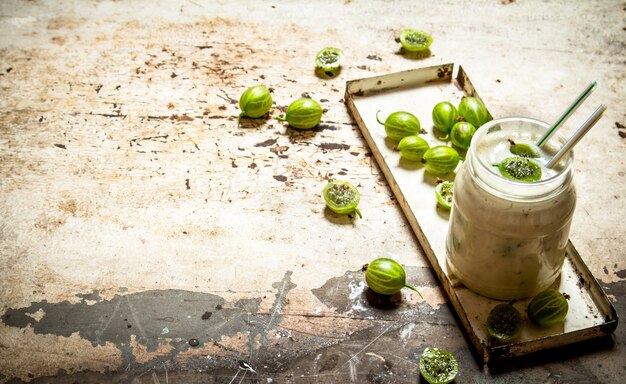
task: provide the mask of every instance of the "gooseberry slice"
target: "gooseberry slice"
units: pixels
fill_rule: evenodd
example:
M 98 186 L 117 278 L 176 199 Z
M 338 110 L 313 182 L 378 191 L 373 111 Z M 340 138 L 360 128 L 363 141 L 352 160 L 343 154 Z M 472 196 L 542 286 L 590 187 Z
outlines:
M 326 184 L 323 190 L 323 196 L 328 207 L 334 212 L 340 214 L 351 214 L 354 212 L 361 218 L 362 216 L 360 211 L 357 207 L 360 201 L 360 194 L 356 187 L 347 181 L 333 180 Z
M 515 155 L 523 157 L 534 158 L 538 158 L 541 156 L 538 147 L 534 145 L 526 143 L 515 143 L 513 140 L 509 139 L 510 147 L 510 152 Z
M 333 77 L 337 75 L 340 71 L 343 60 L 344 55 L 342 50 L 338 48 L 332 47 L 326 47 L 319 51 L 316 55 L 315 61 L 316 63 L 316 70 L 324 74 L 329 77 Z
M 438 183 L 435 188 L 435 192 L 437 201 L 439 205 L 446 209 L 450 209 L 452 205 L 453 197 L 453 186 L 454 186 L 453 182 L 449 181 L 438 180 Z
M 523 318 L 519 311 L 510 303 L 496 305 L 490 312 L 487 319 L 487 330 L 489 335 L 496 340 L 503 343 L 507 343 L 516 340 L 519 336 L 521 332 L 523 323 Z
M 420 373 L 429 384 L 447 384 L 453 381 L 456 377 L 458 373 L 458 363 L 451 353 L 442 349 L 427 347 L 420 357 L 419 367 Z
M 540 180 L 542 175 L 542 170 L 539 164 L 529 158 L 518 156 L 505 158 L 498 166 L 498 168 L 502 176 L 511 179 L 521 181 L 530 182 Z
M 412 29 L 405 29 L 400 32 L 399 39 L 402 46 L 406 51 L 413 52 L 418 52 L 427 50 L 433 41 L 432 37 L 427 33 L 423 31 Z

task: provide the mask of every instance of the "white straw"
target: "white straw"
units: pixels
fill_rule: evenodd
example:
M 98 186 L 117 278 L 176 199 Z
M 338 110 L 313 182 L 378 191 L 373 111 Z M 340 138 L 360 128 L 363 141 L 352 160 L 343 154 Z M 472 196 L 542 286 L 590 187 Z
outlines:
M 597 122 L 605 111 L 607 106 L 601 104 L 585 122 L 581 126 L 570 138 L 558 152 L 554 156 L 547 164 L 547 168 L 552 168 L 560 161 L 562 157 L 574 147 L 578 142 Z

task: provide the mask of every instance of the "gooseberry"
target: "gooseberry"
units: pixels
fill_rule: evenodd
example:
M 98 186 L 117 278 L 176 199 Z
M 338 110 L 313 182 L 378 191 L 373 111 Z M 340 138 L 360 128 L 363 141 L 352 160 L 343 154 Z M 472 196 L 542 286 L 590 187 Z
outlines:
M 425 152 L 422 161 L 425 165 L 426 171 L 435 176 L 441 176 L 454 171 L 462 159 L 456 150 L 451 147 L 443 145 L 432 147 Z
M 377 258 L 365 266 L 364 265 L 366 284 L 375 292 L 384 295 L 393 295 L 401 291 L 401 289 L 406 287 L 415 291 L 419 294 L 418 290 L 414 287 L 406 283 L 406 273 L 401 264 L 394 260 L 389 258 Z
M 465 121 L 461 121 L 456 123 L 455 123 L 450 132 L 450 138 L 453 144 L 460 149 L 467 150 L 469 147 L 473 136 L 477 129 L 470 123 Z
M 539 293 L 533 297 L 528 306 L 528 316 L 534 323 L 542 327 L 549 327 L 559 323 L 563 322 L 567 315 L 569 307 L 566 297 L 558 291 L 553 289 L 548 289 Z
M 432 118 L 434 126 L 436 129 L 444 133 L 450 133 L 453 126 L 456 123 L 458 115 L 458 112 L 455 106 L 451 103 L 447 101 L 442 101 L 435 105 L 432 111 Z
M 427 141 L 421 137 L 414 135 L 410 135 L 402 138 L 396 148 L 400 153 L 401 157 L 411 161 L 417 161 L 421 160 L 424 154 L 430 147 Z
M 318 125 L 321 120 L 323 110 L 320 104 L 316 100 L 309 98 L 300 98 L 289 105 L 286 111 L 284 118 L 278 117 L 277 120 L 281 121 L 285 121 L 292 127 L 300 129 L 310 129 Z
M 458 109 L 459 115 L 463 117 L 465 121 L 469 122 L 477 129 L 481 126 L 488 121 L 493 120 L 482 101 L 476 97 L 464 97 L 459 104 Z
M 241 117 L 245 116 L 253 118 L 258 118 L 264 116 L 271 108 L 273 100 L 270 92 L 264 85 L 257 85 L 247 89 L 241 96 L 239 101 L 239 105 L 242 111 L 239 116 Z
M 421 125 L 419 120 L 416 116 L 409 112 L 403 111 L 392 112 L 383 123 L 378 117 L 380 110 L 376 114 L 376 119 L 379 124 L 384 125 L 385 131 L 388 138 L 395 141 L 399 141 L 406 136 L 417 135 L 421 132 Z

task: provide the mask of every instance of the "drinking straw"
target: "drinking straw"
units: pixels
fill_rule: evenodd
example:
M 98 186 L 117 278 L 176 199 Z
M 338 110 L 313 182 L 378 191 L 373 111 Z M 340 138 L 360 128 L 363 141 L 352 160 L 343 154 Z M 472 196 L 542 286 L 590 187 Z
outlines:
M 569 152 L 573 147 L 596 123 L 599 120 L 606 109 L 605 105 L 601 104 L 592 114 L 568 140 L 563 146 L 553 157 L 547 164 L 547 168 L 553 168 L 567 152 Z
M 541 147 L 562 125 L 571 115 L 582 103 L 591 93 L 597 86 L 597 82 L 595 80 L 582 92 L 576 100 L 564 113 L 557 121 L 546 133 L 537 143 L 537 146 Z

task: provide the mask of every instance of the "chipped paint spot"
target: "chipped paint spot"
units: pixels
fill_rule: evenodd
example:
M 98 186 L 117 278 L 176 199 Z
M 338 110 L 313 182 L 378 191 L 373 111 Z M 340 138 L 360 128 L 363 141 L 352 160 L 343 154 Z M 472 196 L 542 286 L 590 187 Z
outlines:
M 41 308 L 39 308 L 36 312 L 32 313 L 26 313 L 26 315 L 32 318 L 37 322 L 39 322 L 45 315 L 45 311 Z

